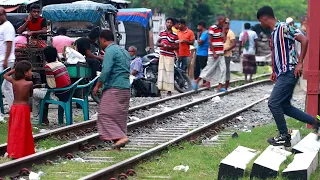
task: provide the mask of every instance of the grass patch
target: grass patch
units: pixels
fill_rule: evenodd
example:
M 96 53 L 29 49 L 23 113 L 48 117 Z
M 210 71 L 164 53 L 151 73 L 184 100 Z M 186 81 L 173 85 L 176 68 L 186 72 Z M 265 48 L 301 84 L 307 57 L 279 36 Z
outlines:
M 0 133 L 1 131 L 0 136 L 0 144 L 2 144 L 7 142 L 8 132 L 8 124 L 3 122 L 0 122 Z
M 270 124 L 253 129 L 251 133 L 242 132 L 238 132 L 239 137 L 235 139 L 229 138 L 226 143 L 219 146 L 207 147 L 197 145 L 193 145 L 187 142 L 180 144 L 185 148 L 182 150 L 176 147 L 172 148 L 165 152 L 159 157 L 145 162 L 135 168 L 138 174 L 138 179 L 153 179 L 154 176 L 168 176 L 172 179 L 181 180 L 179 179 L 188 180 L 200 179 L 207 180 L 216 179 L 218 176 L 219 162 L 235 149 L 239 145 L 258 150 L 261 152 L 268 146 L 266 139 L 267 139 L 278 134 L 277 133 L 275 124 Z M 302 136 L 303 137 L 312 131 L 305 128 L 305 124 L 304 124 L 292 119 L 287 119 L 288 127 L 294 129 L 299 129 Z M 190 168 L 188 172 L 173 171 L 173 168 L 179 165 L 188 165 Z M 314 180 L 320 179 L 320 172 L 319 170 L 312 175 L 311 179 Z M 248 167 L 245 179 L 249 179 L 249 175 L 251 171 L 252 163 Z M 284 164 L 288 164 L 293 160 L 293 156 L 290 156 Z M 285 179 L 280 176 L 276 179 L 282 180 Z M 285 169 L 284 165 L 281 169 Z
M 38 148 L 36 149 L 49 149 L 53 147 L 59 146 L 63 144 L 67 143 L 67 141 L 59 140 L 53 137 L 50 137 L 43 140 L 39 140 L 41 141 L 37 142 L 35 146 Z
M 34 166 L 33 170 L 36 171 L 42 170 L 45 174 L 41 177 L 41 179 L 52 180 L 59 180 L 63 179 L 66 180 L 70 179 L 71 180 L 80 178 L 104 168 L 116 163 L 120 161 L 131 157 L 140 153 L 142 152 L 135 152 L 123 151 L 119 152 L 115 151 L 94 151 L 84 155 L 81 155 L 81 157 L 113 157 L 114 162 L 83 162 L 85 163 L 66 160 L 61 160 L 60 162 L 53 165 Z
M 257 66 L 257 71 L 256 75 L 260 75 L 268 73 L 271 73 L 272 71 L 272 67 L 267 65 L 265 66 Z
M 82 116 L 76 116 L 74 117 L 73 118 L 73 122 L 79 122 L 77 123 L 81 122 L 84 122 L 84 117 Z
M 6 143 L 7 142 L 8 132 L 8 123 L 6 122 L 0 122 L 0 144 Z M 33 134 L 35 134 L 39 133 L 40 130 L 39 127 L 35 126 L 32 128 Z M 5 120 L 9 120 L 6 118 L 5 116 Z

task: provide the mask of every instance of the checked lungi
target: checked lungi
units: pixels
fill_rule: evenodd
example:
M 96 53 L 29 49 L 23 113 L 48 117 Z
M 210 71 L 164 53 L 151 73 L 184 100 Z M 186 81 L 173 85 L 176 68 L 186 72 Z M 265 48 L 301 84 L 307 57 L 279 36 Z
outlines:
M 160 55 L 159 61 L 158 76 L 158 89 L 164 91 L 173 91 L 174 89 L 174 57 Z
M 256 74 L 257 68 L 255 55 L 243 54 L 242 58 L 243 72 L 245 74 Z
M 127 137 L 127 126 L 128 114 L 130 99 L 130 89 L 120 89 L 112 88 L 103 92 L 103 94 L 99 106 L 99 110 L 97 124 L 98 131 L 101 139 L 105 141 L 116 140 Z

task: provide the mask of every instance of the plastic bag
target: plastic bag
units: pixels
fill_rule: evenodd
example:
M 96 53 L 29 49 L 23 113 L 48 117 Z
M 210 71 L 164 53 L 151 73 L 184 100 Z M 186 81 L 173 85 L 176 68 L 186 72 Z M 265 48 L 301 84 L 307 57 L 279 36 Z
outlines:
M 66 57 L 67 61 L 66 59 L 67 64 L 77 64 L 79 62 L 86 62 L 86 60 L 84 56 L 82 54 L 75 50 L 70 47 L 66 47 L 65 52 Z

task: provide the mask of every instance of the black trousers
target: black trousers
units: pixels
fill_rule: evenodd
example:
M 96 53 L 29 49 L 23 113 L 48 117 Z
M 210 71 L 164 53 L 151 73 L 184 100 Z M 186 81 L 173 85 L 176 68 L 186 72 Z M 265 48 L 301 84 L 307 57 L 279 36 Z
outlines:
M 195 79 L 199 78 L 201 71 L 207 64 L 208 56 L 199 56 L 197 55 L 196 57 L 194 71 L 194 79 Z
M 70 91 L 69 90 L 67 91 L 63 91 L 55 92 L 55 94 L 59 99 L 59 101 L 66 102 L 67 102 L 70 95 Z M 48 108 L 49 104 L 45 104 L 44 107 L 44 116 L 42 117 L 47 118 L 48 118 L 48 114 L 49 106 Z
M 86 61 L 87 63 L 91 69 L 91 77 L 92 79 L 96 77 L 97 75 L 97 71 L 101 71 L 101 63 L 98 59 L 92 58 L 86 58 Z

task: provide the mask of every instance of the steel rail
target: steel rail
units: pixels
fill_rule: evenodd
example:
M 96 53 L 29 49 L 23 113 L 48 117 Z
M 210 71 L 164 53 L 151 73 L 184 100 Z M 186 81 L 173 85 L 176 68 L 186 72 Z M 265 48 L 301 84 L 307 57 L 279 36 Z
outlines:
M 78 151 L 86 144 L 98 144 L 102 142 L 99 138 L 99 134 L 96 133 L 89 136 L 82 138 L 78 140 L 67 143 L 63 145 L 40 152 L 26 157 L 0 164 L 0 177 L 17 174 L 22 168 L 30 168 L 34 164 L 43 164 L 48 160 L 52 160 L 57 158 L 57 156 L 64 156 L 68 153 L 72 153 L 73 152 Z M 215 94 L 197 100 L 171 109 L 166 111 L 161 112 L 151 116 L 129 123 L 127 127 L 129 132 L 139 127 L 143 127 L 149 124 L 163 120 L 164 118 L 176 113 L 189 107 L 208 101 L 214 97 L 219 96 L 224 96 L 228 94 L 237 92 L 246 88 L 249 88 L 253 86 L 261 84 L 270 83 L 270 80 L 261 80 L 256 82 L 250 83 L 231 89 L 228 91 Z
M 59 128 L 34 135 L 34 141 L 36 142 L 40 140 L 45 139 L 51 136 L 56 136 L 54 137 L 60 136 L 67 135 L 72 132 L 85 131 L 92 128 L 96 127 L 96 120 L 89 120 L 80 123 L 72 124 L 72 125 Z M 219 85 L 217 83 L 209 88 L 210 87 L 201 88 L 197 91 L 192 90 L 188 92 L 182 93 L 168 97 L 158 100 L 150 102 L 130 108 L 129 109 L 129 113 L 131 113 L 140 110 L 149 108 L 157 105 L 164 102 L 174 99 L 176 99 L 188 96 L 197 92 L 205 91 L 206 90 L 210 90 L 211 88 L 215 88 Z M 6 153 L 7 149 L 7 144 L 5 143 L 0 145 L 0 155 L 2 155 Z M 257 79 L 266 77 L 270 76 L 270 73 L 266 74 L 263 74 L 255 77 L 252 79 Z M 230 84 L 234 84 L 245 80 L 238 79 L 231 81 Z
M 235 117 L 241 113 L 249 109 L 255 105 L 267 99 L 269 97 L 265 97 L 248 105 L 235 111 L 215 120 L 205 125 L 195 129 L 178 137 L 175 138 L 165 143 L 159 145 L 155 147 L 144 152 L 122 161 L 108 167 L 86 176 L 80 179 L 81 180 L 97 180 L 108 179 L 114 177 L 116 177 L 118 173 L 119 174 L 124 170 L 132 167 L 140 162 L 140 161 L 155 155 L 168 148 L 169 146 L 180 143 L 181 141 L 188 140 L 198 137 L 203 133 L 208 131 L 210 129 L 215 128 L 221 124 L 226 122 Z

